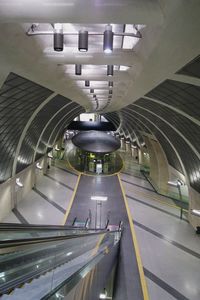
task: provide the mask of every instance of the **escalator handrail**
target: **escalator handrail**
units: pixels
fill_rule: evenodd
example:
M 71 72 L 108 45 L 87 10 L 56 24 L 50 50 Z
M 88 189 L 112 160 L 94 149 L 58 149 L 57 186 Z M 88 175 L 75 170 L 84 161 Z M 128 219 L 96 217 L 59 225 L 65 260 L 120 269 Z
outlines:
M 0 291 L 0 296 L 1 296 L 9 291 L 11 291 L 15 288 L 27 282 L 32 279 L 37 277 L 45 273 L 54 269 L 60 265 L 54 265 L 54 267 L 44 268 L 32 271 L 31 274 L 26 275 L 19 279 L 17 278 L 10 283 L 10 282 L 7 283 L 2 285 Z M 57 287 L 52 291 L 52 289 L 49 293 L 50 295 L 60 288 L 61 285 L 66 284 L 66 282 L 70 281 L 72 277 L 77 276 L 81 273 L 80 272 L 91 264 L 91 262 L 95 261 L 97 258 L 98 257 L 104 255 L 108 253 L 109 252 L 104 250 L 99 253 L 89 262 L 81 268 L 81 269 L 77 271 L 66 280 L 63 282 Z M 48 296 L 44 296 L 44 299 L 48 299 Z M 109 233 L 108 231 L 105 233 Z M 101 233 L 96 233 L 99 234 Z
M 97 231 L 101 231 L 103 229 L 97 228 L 90 228 L 90 229 L 83 227 L 76 226 L 62 225 L 32 225 L 22 224 L 4 223 L 0 223 L 0 232 L 3 231 L 30 231 L 34 230 L 41 231 L 58 231 L 75 230 L 75 229 L 84 231 L 93 230 Z
M 75 279 L 76 283 L 72 284 L 71 283 L 71 288 L 80 280 L 83 278 L 81 274 L 83 271 L 87 269 L 87 270 L 90 269 L 90 265 L 94 266 L 97 260 L 98 262 L 98 258 L 101 258 L 111 252 L 111 246 L 109 246 L 108 248 L 107 246 L 107 251 L 103 250 L 101 251 L 94 257 L 82 267 L 68 278 L 61 283 L 50 291 L 50 292 L 40 299 L 43 300 L 47 300 L 57 292 L 61 288 L 65 285 L 69 283 L 70 283 L 71 280 Z M 113 249 L 116 245 L 112 245 L 112 247 Z M 117 244 L 119 247 L 119 243 Z
M 101 230 L 102 231 L 94 232 L 95 233 L 77 234 L 64 236 L 50 237 L 44 237 L 38 238 L 40 237 L 24 239 L 12 240 L 6 240 L 0 241 L 0 250 L 2 249 L 15 247 L 27 245 L 32 245 L 41 243 L 52 242 L 62 241 L 72 239 L 84 237 L 99 235 L 105 233 L 114 233 L 119 231 L 115 230 L 117 231 L 113 231 Z

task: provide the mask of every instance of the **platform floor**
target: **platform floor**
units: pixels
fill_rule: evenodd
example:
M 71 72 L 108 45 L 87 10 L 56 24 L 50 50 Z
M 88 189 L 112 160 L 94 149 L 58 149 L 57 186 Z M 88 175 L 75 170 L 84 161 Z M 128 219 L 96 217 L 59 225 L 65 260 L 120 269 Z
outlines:
M 36 184 L 36 188 L 29 193 L 26 198 L 21 200 L 18 205 L 17 209 L 13 210 L 13 212 L 3 220 L 3 222 L 20 223 L 38 224 L 61 225 L 63 224 L 65 215 L 67 209 L 75 187 L 77 180 L 77 175 L 70 172 L 61 168 L 65 167 L 61 165 L 56 167 L 52 166 L 46 175 L 38 179 Z
M 139 245 L 150 296 L 150 300 L 171 300 L 175 299 L 186 300 L 200 300 L 200 237 L 195 234 L 195 232 L 184 216 L 185 220 L 180 220 L 180 211 L 176 208 L 169 205 L 174 205 L 173 200 L 155 193 L 150 185 L 139 171 L 139 167 L 135 162 L 131 162 L 129 155 L 126 161 L 126 153 L 122 153 L 125 160 L 125 168 L 121 174 L 122 183 L 124 188 L 134 222 L 137 238 Z M 64 217 L 64 212 L 67 208 L 77 181 L 77 174 L 73 174 L 73 171 L 67 172 L 61 169 L 66 167 L 62 162 L 56 167 L 51 167 L 48 176 L 44 176 L 37 184 L 38 191 L 31 191 L 27 198 L 21 201 L 17 211 L 11 213 L 4 221 L 7 222 L 26 222 L 40 224 L 62 224 Z M 92 183 L 94 192 L 98 191 L 96 183 L 98 179 L 95 177 Z M 88 214 L 88 210 L 83 208 L 82 212 L 83 220 Z M 108 186 L 108 190 L 113 191 L 114 186 Z M 45 195 L 50 201 L 45 200 L 43 195 Z M 106 213 L 109 215 L 109 209 Z
M 173 207 L 175 202 L 167 197 L 162 196 L 153 191 L 148 181 L 142 175 L 138 175 L 138 166 L 132 163 L 131 168 L 120 175 L 132 215 L 139 245 L 150 296 L 150 300 L 170 300 L 174 299 L 187 300 L 200 300 L 200 288 L 199 284 L 200 280 L 200 238 L 188 222 L 186 216 L 180 219 L 180 209 Z

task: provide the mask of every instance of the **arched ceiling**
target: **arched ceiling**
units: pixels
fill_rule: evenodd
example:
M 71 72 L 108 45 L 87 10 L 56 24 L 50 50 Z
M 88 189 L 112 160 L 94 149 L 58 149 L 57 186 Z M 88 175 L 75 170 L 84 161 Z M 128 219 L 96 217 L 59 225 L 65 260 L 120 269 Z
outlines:
M 160 142 L 171 165 L 188 176 L 191 186 L 200 191 L 199 153 L 200 91 L 199 61 L 200 49 L 200 4 L 198 0 L 185 1 L 177 0 L 92 0 L 37 0 L 33 1 L 19 0 L 0 1 L 0 62 L 1 108 L 2 132 L 2 162 L 0 180 L 5 180 L 45 153 L 53 144 L 68 122 L 85 109 L 102 113 L 112 122 L 119 125 L 119 132 L 139 145 L 143 143 L 143 134 L 149 134 Z M 63 52 L 53 51 L 53 29 L 56 23 L 62 23 L 65 32 Z M 107 24 L 111 24 L 114 34 L 114 48 L 112 53 L 103 53 L 103 33 Z M 89 30 L 89 47 L 86 53 L 78 52 L 78 30 Z M 114 65 L 114 76 L 108 77 L 106 73 L 107 65 Z M 74 75 L 75 64 L 82 64 L 82 75 Z M 125 38 L 123 36 L 135 30 L 137 37 Z M 112 94 L 108 101 L 109 81 L 113 82 Z M 97 98 L 97 102 L 91 95 L 89 88 L 93 88 Z M 85 80 L 90 80 L 90 87 L 85 87 Z M 34 32 L 29 34 L 34 23 Z M 12 80 L 17 83 L 12 87 Z M 44 34 L 47 30 L 51 34 Z
M 119 109 L 131 103 L 141 97 L 165 79 L 178 76 L 173 74 L 189 61 L 199 54 L 200 42 L 197 38 L 199 34 L 199 1 L 163 0 L 113 0 L 107 1 L 72 0 L 68 1 L 40 0 L 33 1 L 17 0 L 0 1 L 0 38 L 2 54 L 0 58 L 1 68 L 0 83 L 4 81 L 7 76 L 11 71 L 46 87 L 82 105 L 89 111 L 97 110 L 102 111 L 111 111 Z M 128 38 L 130 45 L 125 47 L 123 36 L 114 36 L 114 52 L 106 55 L 103 51 L 103 35 L 89 35 L 89 48 L 87 53 L 79 52 L 77 48 L 78 39 L 77 34 L 80 29 L 88 30 L 89 34 L 96 33 L 103 34 L 106 24 L 112 24 L 114 33 L 125 33 L 136 30 L 131 26 L 136 25 L 142 38 Z M 64 51 L 60 53 L 53 50 L 53 35 L 42 35 L 26 36 L 32 24 L 36 24 L 36 32 L 52 31 L 54 23 L 62 23 L 66 32 L 76 34 L 71 36 L 66 35 L 64 39 Z M 106 75 L 106 68 L 108 64 L 114 65 L 114 75 L 112 79 L 114 83 L 112 99 L 108 102 L 108 82 L 110 78 Z M 85 80 L 90 80 L 98 100 L 98 106 L 91 95 L 88 88 L 84 86 Z M 74 64 L 81 64 L 83 68 L 81 77 L 74 75 Z
M 106 118 L 118 123 L 118 129 L 119 133 L 129 138 L 134 142 L 137 140 L 139 146 L 141 146 L 140 137 L 147 134 L 158 140 L 166 154 L 169 164 L 179 171 L 187 176 L 191 186 L 200 193 L 200 86 L 196 83 L 200 78 L 200 56 L 197 57 L 177 71 L 176 73 L 185 76 L 184 82 L 170 79 L 165 80 L 145 95 L 119 111 L 105 114 Z M 186 81 L 191 82 L 186 84 Z
M 0 132 L 0 182 L 3 182 L 20 171 L 45 154 L 52 148 L 63 128 L 73 120 L 78 115 L 84 111 L 83 107 L 76 103 L 60 95 L 57 95 L 52 91 L 14 73 L 10 73 L 0 90 L 0 121 L 1 125 Z

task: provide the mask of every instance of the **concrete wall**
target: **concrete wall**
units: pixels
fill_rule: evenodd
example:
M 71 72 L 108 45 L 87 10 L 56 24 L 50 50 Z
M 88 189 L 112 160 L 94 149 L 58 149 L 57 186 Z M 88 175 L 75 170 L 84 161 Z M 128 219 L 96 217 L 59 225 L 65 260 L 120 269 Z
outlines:
M 8 180 L 8 181 L 0 185 L 0 221 L 4 219 L 10 212 L 14 206 L 12 194 L 14 193 L 12 190 L 13 183 L 11 182 L 14 180 Z
M 144 138 L 147 149 L 144 151 L 143 149 L 143 153 L 145 152 L 149 154 L 149 163 L 148 161 L 150 168 L 150 178 L 158 192 L 163 193 L 165 193 L 164 194 L 168 192 L 168 185 L 167 183 L 169 179 L 168 164 L 168 162 L 164 152 L 162 148 L 159 143 L 154 139 L 145 136 Z M 146 162 L 144 154 L 143 155 L 143 162 Z M 147 155 L 146 158 L 147 160 Z
M 185 185 L 180 186 L 181 192 L 183 199 L 183 200 L 187 201 L 189 199 L 189 195 L 187 181 L 185 176 L 181 173 L 175 169 L 171 166 L 169 164 L 168 168 L 169 172 L 169 180 L 172 181 L 176 181 L 178 179 L 184 182 Z M 176 187 L 168 186 L 168 190 L 169 194 L 173 195 L 174 194 L 178 194 L 178 191 Z
M 24 199 L 31 190 L 37 183 L 37 180 L 46 172 L 47 166 L 47 156 L 45 156 L 40 159 L 25 169 L 14 177 L 10 179 L 4 183 L 0 185 L 0 221 L 4 219 L 6 216 L 10 214 L 11 210 L 15 207 L 17 207 L 17 204 L 23 199 Z M 20 183 L 21 181 L 23 185 L 22 189 L 16 185 L 16 178 L 20 178 Z M 42 168 L 42 170 L 37 169 L 36 166 L 37 162 Z
M 190 198 L 189 205 L 189 212 L 188 217 L 189 221 L 194 228 L 196 229 L 197 226 L 200 226 L 200 217 L 192 215 L 191 212 L 192 209 L 200 210 L 200 194 L 194 190 L 194 189 L 190 187 L 189 190 L 189 200 Z
M 165 194 L 176 198 L 179 199 L 179 193 L 177 187 L 175 187 L 168 185 L 168 181 L 177 181 L 177 179 L 179 179 L 185 183 L 185 185 L 181 186 L 181 192 L 183 200 L 187 201 L 188 199 L 188 189 L 186 179 L 184 175 L 169 165 L 165 154 L 159 142 L 152 138 L 148 137 L 145 136 L 144 138 L 147 146 L 150 157 L 150 178 L 157 191 L 162 194 Z M 144 163 L 144 159 L 143 157 L 143 161 Z

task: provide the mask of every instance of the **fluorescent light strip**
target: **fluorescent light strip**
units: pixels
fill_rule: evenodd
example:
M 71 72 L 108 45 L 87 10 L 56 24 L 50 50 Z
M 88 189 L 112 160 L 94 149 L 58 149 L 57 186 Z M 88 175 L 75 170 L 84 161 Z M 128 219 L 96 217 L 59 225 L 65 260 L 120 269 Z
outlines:
M 91 200 L 96 201 L 107 201 L 108 197 L 104 196 L 91 196 Z
M 200 216 L 200 210 L 194 209 L 191 210 L 191 211 L 193 215 Z

